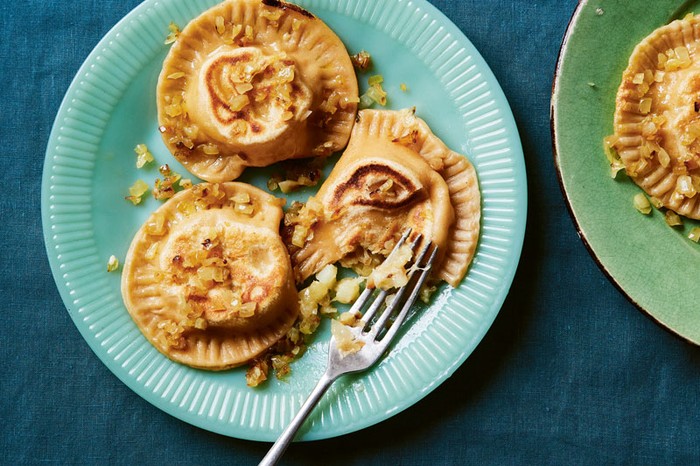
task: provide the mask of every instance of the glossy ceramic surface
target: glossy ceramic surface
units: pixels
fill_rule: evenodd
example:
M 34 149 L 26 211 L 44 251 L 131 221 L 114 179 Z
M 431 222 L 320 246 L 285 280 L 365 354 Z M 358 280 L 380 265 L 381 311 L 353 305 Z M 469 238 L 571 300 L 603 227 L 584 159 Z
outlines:
M 134 166 L 134 145 L 146 143 L 159 164 L 166 163 L 180 173 L 187 173 L 165 149 L 157 129 L 154 86 L 167 48 L 163 43 L 171 20 L 181 26 L 217 1 L 148 0 L 129 14 L 104 37 L 80 69 L 64 99 L 48 143 L 42 189 L 42 215 L 47 250 L 54 277 L 69 314 L 91 348 L 117 377 L 152 404 L 186 422 L 224 435 L 255 440 L 273 440 L 286 425 L 318 379 L 325 365 L 328 329 L 325 325 L 305 355 L 293 365 L 293 374 L 285 381 L 272 380 L 264 387 L 254 390 L 245 386 L 244 368 L 218 373 L 195 370 L 169 361 L 149 344 L 131 320 L 121 301 L 118 273 L 106 273 L 107 258 L 113 254 L 123 260 L 134 232 L 159 202 L 152 199 L 137 207 L 123 200 L 129 186 L 140 177 L 150 183 L 158 176 L 157 169 L 137 170 Z M 522 150 L 510 108 L 488 66 L 464 35 L 443 15 L 424 0 L 306 0 L 298 3 L 330 24 L 353 54 L 363 48 L 371 52 L 389 95 L 389 108 L 417 107 L 417 112 L 450 147 L 469 155 L 478 172 L 483 196 L 483 222 L 479 248 L 466 278 L 457 289 L 442 287 L 429 307 L 417 309 L 392 352 L 370 372 L 336 382 L 302 430 L 302 441 L 340 435 L 370 426 L 414 404 L 452 374 L 469 355 L 490 327 L 508 292 L 518 262 L 524 234 L 527 203 L 526 180 Z M 271 170 L 249 170 L 242 179 L 263 188 Z M 312 192 L 308 190 L 293 197 L 302 200 Z M 361 85 L 366 85 L 366 74 L 361 74 Z M 399 89 L 402 82 L 409 88 L 404 92 Z
M 697 286 L 697 272 L 700 261 L 700 246 L 687 238 L 690 229 L 699 225 L 697 221 L 686 220 L 683 228 L 672 229 L 668 227 L 661 212 L 655 210 L 651 216 L 640 215 L 633 206 L 633 196 L 641 190 L 621 172 L 615 180 L 610 177 L 608 164 L 603 151 L 603 138 L 611 133 L 616 92 L 630 55 L 636 44 L 655 29 L 697 7 L 697 2 L 655 1 L 609 1 L 585 2 L 580 3 L 572 19 L 561 49 L 552 97 L 552 125 L 556 163 L 562 188 L 582 238 L 600 266 L 610 278 L 639 308 L 664 327 L 693 343 L 700 344 L 700 290 Z

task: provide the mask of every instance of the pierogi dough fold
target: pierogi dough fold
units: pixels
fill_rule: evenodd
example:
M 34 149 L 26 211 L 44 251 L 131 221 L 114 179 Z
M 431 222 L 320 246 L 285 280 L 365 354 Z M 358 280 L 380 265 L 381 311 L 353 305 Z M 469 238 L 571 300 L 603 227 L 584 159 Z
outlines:
M 156 348 L 172 360 L 197 368 L 220 370 L 240 365 L 258 356 L 285 335 L 298 315 L 298 303 L 289 256 L 279 234 L 279 227 L 282 216 L 281 201 L 257 188 L 242 183 L 231 182 L 220 184 L 200 184 L 175 195 L 152 214 L 138 231 L 127 254 L 122 277 L 122 294 L 127 309 L 141 331 Z
M 415 116 L 413 109 L 401 111 L 366 110 L 360 111 L 347 148 L 315 197 L 311 198 L 297 215 L 288 216 L 286 235 L 291 238 L 291 251 L 297 281 L 302 281 L 316 273 L 327 264 L 339 261 L 363 274 L 369 273 L 391 250 L 406 228 L 412 228 L 411 239 L 420 234 L 437 245 L 439 253 L 433 275 L 455 287 L 461 281 L 473 256 L 478 241 L 480 218 L 480 194 L 475 170 L 465 157 L 452 151 L 434 135 L 426 123 Z
M 345 147 L 356 115 L 358 98 L 357 82 L 349 55 L 337 35 L 320 20 L 299 7 L 276 0 L 227 0 L 206 11 L 189 23 L 178 36 L 164 61 L 157 88 L 158 119 L 164 142 L 173 155 L 193 174 L 207 181 L 220 182 L 234 180 L 248 166 L 263 167 L 285 159 L 328 155 Z
M 648 194 L 660 200 L 663 206 L 689 218 L 700 219 L 700 196 L 696 194 L 700 189 L 700 16 L 690 16 L 661 27 L 654 31 L 637 45 L 631 55 L 617 93 L 613 137 L 609 139 L 621 158 L 627 174 Z

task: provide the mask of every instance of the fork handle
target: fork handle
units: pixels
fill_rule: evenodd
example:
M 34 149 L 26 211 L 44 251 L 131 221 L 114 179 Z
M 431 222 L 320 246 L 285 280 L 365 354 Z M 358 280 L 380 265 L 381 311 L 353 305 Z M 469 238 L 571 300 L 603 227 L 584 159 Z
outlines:
M 323 395 L 332 384 L 337 377 L 332 377 L 326 371 L 322 376 L 300 409 L 286 428 L 259 464 L 259 466 L 271 466 L 277 463 L 310 413 Z

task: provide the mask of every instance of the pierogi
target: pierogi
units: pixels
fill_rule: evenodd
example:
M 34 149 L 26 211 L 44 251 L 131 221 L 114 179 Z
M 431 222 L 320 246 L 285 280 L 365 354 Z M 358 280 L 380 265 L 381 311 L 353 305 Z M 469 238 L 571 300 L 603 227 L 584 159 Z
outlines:
M 700 187 L 700 16 L 688 16 L 657 29 L 639 43 L 632 52 L 617 93 L 614 121 L 614 135 L 607 140 L 618 153 L 628 176 L 648 194 L 659 200 L 663 206 L 689 218 L 700 219 L 700 196 L 696 195 Z
M 261 354 L 283 337 L 293 324 L 298 314 L 298 303 L 289 256 L 279 234 L 282 201 L 248 184 L 231 182 L 219 184 L 201 183 L 178 193 L 153 213 L 136 233 L 126 258 L 122 278 L 122 294 L 128 311 L 146 338 L 160 351 L 172 360 L 199 368 L 221 370 L 245 363 Z
M 263 167 L 285 159 L 330 155 L 346 145 L 357 112 L 358 88 L 351 60 L 342 42 L 326 24 L 298 6 L 275 0 L 227 0 L 206 11 L 189 23 L 178 36 L 164 61 L 157 88 L 157 102 L 160 131 L 167 148 L 194 175 L 211 182 L 224 182 L 237 178 L 246 167 Z
M 461 281 L 473 256 L 479 236 L 480 214 L 480 195 L 475 170 L 465 157 L 449 149 L 413 111 L 361 110 L 347 148 L 318 192 L 297 213 L 287 216 L 286 238 L 290 247 L 297 281 L 302 281 L 321 270 L 326 264 L 338 262 L 365 275 L 387 256 L 405 229 L 411 228 L 411 240 L 421 233 L 426 241 L 431 241 L 438 246 L 438 258 L 433 275 L 455 287 Z

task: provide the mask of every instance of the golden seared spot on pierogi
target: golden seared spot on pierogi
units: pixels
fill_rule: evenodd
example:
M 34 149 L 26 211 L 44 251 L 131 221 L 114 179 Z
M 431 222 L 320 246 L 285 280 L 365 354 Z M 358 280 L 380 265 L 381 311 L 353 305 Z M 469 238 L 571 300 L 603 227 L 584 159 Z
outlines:
M 245 363 L 261 354 L 285 335 L 296 319 L 298 308 L 291 265 L 287 251 L 279 235 L 279 227 L 282 216 L 281 201 L 258 189 L 246 184 L 231 182 L 219 184 L 199 184 L 177 194 L 153 213 L 136 234 L 126 258 L 122 280 L 122 293 L 127 309 L 142 332 L 157 349 L 173 360 L 195 367 L 214 370 L 226 369 Z
M 343 148 L 347 143 L 357 110 L 358 94 L 357 82 L 349 55 L 340 39 L 319 19 L 299 7 L 282 2 L 261 0 L 227 0 L 203 13 L 188 24 L 179 35 L 164 61 L 157 88 L 158 117 L 163 138 L 168 148 L 187 169 L 202 179 L 218 182 L 236 179 L 247 166 L 266 166 L 285 159 L 328 155 Z
M 358 118 L 347 148 L 317 194 L 299 209 L 292 209 L 285 218 L 285 235 L 291 252 L 297 280 L 301 281 L 322 269 L 326 264 L 338 261 L 366 275 L 384 259 L 406 228 L 412 228 L 412 239 L 420 234 L 437 245 L 439 253 L 434 275 L 455 286 L 461 281 L 471 260 L 478 240 L 480 216 L 480 197 L 475 171 L 466 158 L 448 149 L 411 110 L 398 111 L 365 110 L 358 112 Z
M 657 199 L 665 207 L 685 216 L 696 219 L 700 218 L 700 163 L 700 16 L 688 16 L 657 29 L 639 43 L 632 53 L 617 94 L 614 122 L 614 135 L 606 140 L 618 153 L 629 176 L 647 193 Z

